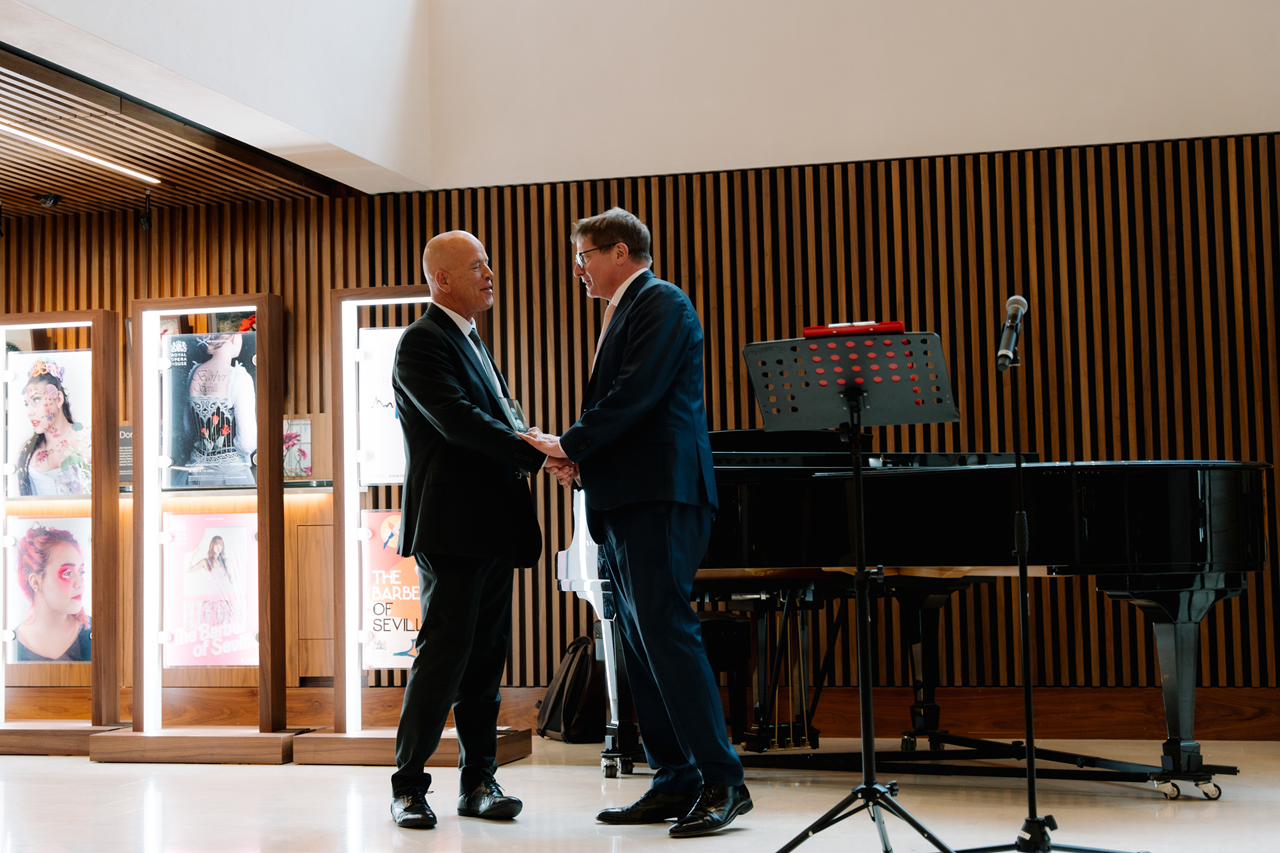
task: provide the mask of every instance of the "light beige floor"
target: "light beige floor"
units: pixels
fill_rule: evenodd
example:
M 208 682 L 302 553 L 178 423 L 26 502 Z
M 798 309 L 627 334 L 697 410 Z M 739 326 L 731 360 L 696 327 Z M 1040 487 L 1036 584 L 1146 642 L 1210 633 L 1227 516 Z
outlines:
M 459 818 L 454 814 L 457 770 L 438 771 L 430 800 L 442 821 L 431 831 L 398 830 L 389 819 L 389 770 L 384 768 L 94 764 L 85 758 L 0 756 L 0 853 L 95 851 L 273 853 L 343 851 L 519 851 L 633 853 L 673 849 L 707 851 L 775 851 L 850 792 L 860 775 L 756 770 L 747 773 L 756 808 L 722 833 L 698 839 L 669 840 L 665 826 L 612 827 L 594 822 L 598 808 L 631 802 L 649 785 L 645 774 L 606 781 L 598 768 L 598 745 L 567 745 L 536 739 L 533 757 L 499 769 L 499 782 L 526 802 L 525 812 L 511 824 Z M 1280 851 L 1280 743 L 1215 742 L 1203 744 L 1209 761 L 1240 766 L 1240 776 L 1218 777 L 1225 796 L 1210 803 L 1188 784 L 1181 799 L 1172 803 L 1146 785 L 1042 781 L 1039 787 L 1040 812 L 1054 814 L 1060 826 L 1053 843 L 1133 851 Z M 900 803 L 954 849 L 1012 842 L 1028 811 L 1021 781 L 899 775 Z M 873 823 L 860 814 L 805 842 L 802 852 L 880 850 Z M 1041 745 L 1145 762 L 1154 761 L 1160 745 L 1125 741 L 1045 742 Z M 890 840 L 899 852 L 935 850 L 904 823 L 888 818 Z

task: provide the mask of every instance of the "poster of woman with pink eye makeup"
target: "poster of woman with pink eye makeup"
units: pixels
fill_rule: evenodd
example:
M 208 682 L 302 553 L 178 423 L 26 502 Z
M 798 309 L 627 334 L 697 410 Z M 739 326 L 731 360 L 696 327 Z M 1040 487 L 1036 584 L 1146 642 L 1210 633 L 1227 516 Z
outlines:
M 7 661 L 11 663 L 86 662 L 91 660 L 91 609 L 90 538 L 91 518 L 30 518 L 9 516 L 8 533 L 14 543 L 6 549 L 4 628 L 14 632 L 15 639 L 7 643 Z
M 8 497 L 34 496 L 89 495 L 92 476 L 92 435 L 90 418 L 92 398 L 91 353 L 88 349 L 7 353 L 6 373 L 9 420 L 8 424 L 7 461 L 15 467 L 6 484 Z

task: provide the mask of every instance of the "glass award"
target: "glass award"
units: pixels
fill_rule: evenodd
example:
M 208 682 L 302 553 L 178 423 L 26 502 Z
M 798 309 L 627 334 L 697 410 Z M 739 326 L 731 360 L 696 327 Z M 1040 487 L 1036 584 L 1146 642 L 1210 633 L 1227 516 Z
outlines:
M 518 399 L 504 397 L 500 399 L 509 420 L 516 431 L 521 433 L 528 432 L 529 427 L 523 409 Z

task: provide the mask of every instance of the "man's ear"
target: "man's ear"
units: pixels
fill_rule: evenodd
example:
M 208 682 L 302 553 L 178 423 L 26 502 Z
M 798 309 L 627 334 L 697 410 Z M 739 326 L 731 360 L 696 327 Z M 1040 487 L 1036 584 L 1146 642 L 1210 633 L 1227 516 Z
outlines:
M 448 280 L 447 272 L 442 269 L 436 271 L 435 278 L 435 286 L 444 293 L 451 293 L 451 285 Z
M 629 248 L 626 243 L 621 241 L 615 244 L 614 249 L 615 264 L 620 266 L 626 264 L 629 259 Z

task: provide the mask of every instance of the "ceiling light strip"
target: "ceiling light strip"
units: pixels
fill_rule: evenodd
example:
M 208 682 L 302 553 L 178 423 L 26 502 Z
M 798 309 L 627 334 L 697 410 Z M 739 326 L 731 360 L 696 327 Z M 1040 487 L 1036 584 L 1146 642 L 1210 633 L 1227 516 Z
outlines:
M 0 131 L 68 155 L 118 172 L 142 181 L 153 184 L 161 184 L 160 180 L 129 168 L 81 151 L 71 148 L 60 143 L 31 134 L 8 123 L 0 121 Z

